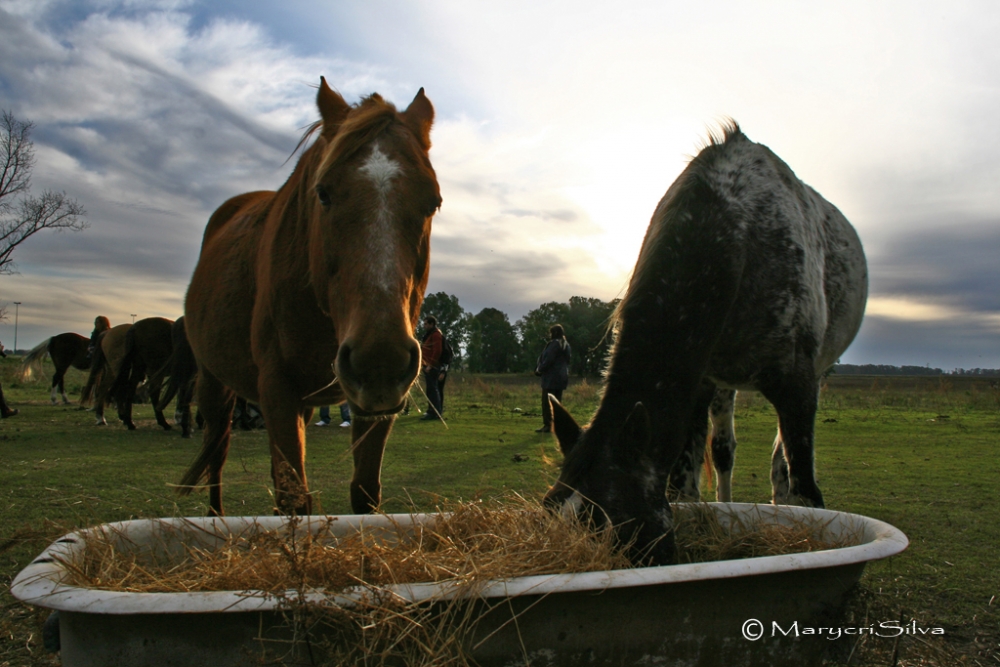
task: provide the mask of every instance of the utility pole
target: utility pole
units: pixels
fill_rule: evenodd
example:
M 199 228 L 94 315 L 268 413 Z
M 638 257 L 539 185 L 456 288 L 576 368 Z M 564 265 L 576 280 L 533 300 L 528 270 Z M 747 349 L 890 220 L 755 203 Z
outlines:
M 14 302 L 15 306 L 15 328 L 14 351 L 15 356 L 17 353 L 17 334 L 18 324 L 19 306 L 23 302 Z
M 137 314 L 131 314 L 132 320 L 132 324 L 134 324 Z

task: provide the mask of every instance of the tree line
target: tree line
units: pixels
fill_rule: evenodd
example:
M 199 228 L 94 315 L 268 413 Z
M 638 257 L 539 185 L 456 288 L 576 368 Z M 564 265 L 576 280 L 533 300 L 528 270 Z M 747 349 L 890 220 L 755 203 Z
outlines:
M 542 304 L 512 323 L 508 315 L 499 309 L 487 307 L 474 314 L 465 310 L 457 297 L 443 292 L 426 295 L 421 312 L 421 321 L 430 314 L 436 317 L 439 328 L 452 344 L 456 355 L 452 367 L 480 373 L 530 372 L 535 369 L 538 357 L 549 339 L 549 327 L 557 323 L 562 325 L 572 348 L 570 373 L 580 376 L 594 376 L 601 373 L 606 363 L 613 337 L 611 328 L 614 312 L 620 300 L 604 301 L 594 298 L 574 296 L 564 303 L 554 301 Z M 836 364 L 830 372 L 842 375 L 927 376 L 961 376 L 1000 377 L 1000 369 L 975 368 L 946 371 L 925 366 L 897 366 L 881 364 Z
M 969 369 L 956 369 L 946 372 L 939 368 L 932 368 L 928 366 L 912 366 L 908 365 L 898 366 L 879 364 L 865 364 L 861 365 L 845 364 L 836 364 L 833 368 L 833 373 L 845 375 L 873 375 L 896 376 L 964 376 L 987 377 L 1000 377 L 1000 369 L 977 368 Z
M 538 357 L 549 339 L 549 327 L 557 323 L 563 326 L 572 351 L 570 371 L 574 375 L 596 376 L 604 367 L 612 340 L 611 323 L 618 299 L 607 302 L 594 298 L 574 296 L 564 303 L 554 301 L 542 304 L 512 324 L 508 315 L 499 309 L 487 307 L 474 314 L 463 309 L 457 297 L 443 292 L 426 295 L 421 312 L 421 320 L 431 314 L 437 319 L 439 328 L 455 349 L 455 360 L 451 366 L 479 373 L 532 372 L 535 368 Z

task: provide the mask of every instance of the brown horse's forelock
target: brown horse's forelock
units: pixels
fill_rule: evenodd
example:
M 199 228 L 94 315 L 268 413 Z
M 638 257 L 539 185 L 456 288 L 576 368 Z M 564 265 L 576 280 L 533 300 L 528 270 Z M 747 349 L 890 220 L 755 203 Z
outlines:
M 361 148 L 369 144 L 394 122 L 398 120 L 399 115 L 394 105 L 385 101 L 377 94 L 372 94 L 353 107 L 346 118 L 339 127 L 333 139 L 325 150 L 314 178 L 317 183 L 332 169 L 341 164 L 357 153 Z

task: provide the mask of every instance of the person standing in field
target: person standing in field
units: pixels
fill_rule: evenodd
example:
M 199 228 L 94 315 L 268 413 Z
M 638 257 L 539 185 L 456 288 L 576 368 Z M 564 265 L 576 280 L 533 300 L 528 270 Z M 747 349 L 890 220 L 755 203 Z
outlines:
M 351 416 L 348 404 L 346 401 L 339 405 L 340 416 L 342 420 L 340 427 L 347 428 L 351 426 Z M 330 405 L 320 407 L 320 419 L 314 425 L 324 427 L 331 423 L 331 418 Z
M 539 433 L 549 433 L 552 429 L 552 423 L 551 407 L 548 397 L 549 393 L 561 402 L 563 391 L 568 385 L 568 373 L 571 356 L 571 349 L 561 325 L 556 324 L 549 328 L 550 340 L 538 360 L 535 375 L 541 377 L 543 426 L 535 431 Z
M 426 413 L 422 419 L 427 420 L 443 419 L 442 414 L 443 408 L 440 383 L 444 376 L 444 372 L 441 366 L 441 358 L 444 345 L 442 333 L 437 329 L 437 319 L 433 316 L 427 316 L 424 321 L 423 325 L 425 332 L 421 343 L 422 365 L 427 397 L 429 404 Z

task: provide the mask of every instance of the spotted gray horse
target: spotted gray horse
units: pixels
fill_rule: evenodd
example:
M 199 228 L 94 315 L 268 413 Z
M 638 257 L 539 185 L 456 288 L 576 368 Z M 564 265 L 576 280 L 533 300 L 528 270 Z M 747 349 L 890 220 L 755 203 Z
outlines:
M 648 562 L 670 562 L 674 553 L 669 499 L 695 498 L 713 399 L 719 445 L 713 452 L 720 477 L 720 498 L 729 499 L 733 448 L 731 413 L 735 389 L 758 389 L 775 407 L 780 425 L 772 463 L 773 502 L 823 508 L 824 502 L 814 473 L 814 424 L 821 376 L 853 341 L 862 321 L 868 290 L 867 265 L 858 235 L 840 211 L 803 182 L 768 147 L 750 141 L 733 122 L 704 148 L 670 187 L 653 214 L 630 284 L 617 312 L 617 332 L 600 405 L 588 425 L 582 429 L 558 403 L 554 403 L 554 431 L 566 457 L 560 478 L 545 498 L 566 511 L 589 511 L 596 522 L 616 525 L 623 540 L 632 542 L 634 555 Z

